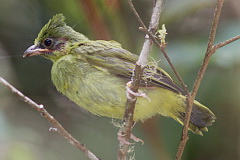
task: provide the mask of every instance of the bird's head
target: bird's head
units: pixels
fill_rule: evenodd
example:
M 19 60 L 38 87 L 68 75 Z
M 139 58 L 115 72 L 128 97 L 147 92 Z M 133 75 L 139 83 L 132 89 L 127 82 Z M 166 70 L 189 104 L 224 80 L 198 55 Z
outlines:
M 75 31 L 64 22 L 65 18 L 62 14 L 58 14 L 54 16 L 53 17 L 53 18 L 49 20 L 49 22 L 42 28 L 34 42 L 34 45 L 31 46 L 24 52 L 23 57 L 27 57 L 35 55 L 41 55 L 53 61 L 55 61 L 61 57 L 67 54 L 68 54 L 70 45 L 74 45 L 76 42 L 87 41 L 89 39 L 82 34 Z

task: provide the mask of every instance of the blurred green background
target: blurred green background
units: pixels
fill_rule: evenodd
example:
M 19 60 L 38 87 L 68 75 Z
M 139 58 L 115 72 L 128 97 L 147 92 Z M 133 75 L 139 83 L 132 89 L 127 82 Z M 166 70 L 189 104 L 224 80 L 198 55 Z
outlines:
M 68 24 L 92 39 L 112 39 L 121 43 L 123 47 L 136 54 L 140 52 L 144 38 L 144 34 L 138 30 L 139 26 L 128 5 L 126 0 L 17 0 L 1 0 L 0 11 L 0 75 L 39 104 L 44 104 L 45 108 L 74 136 L 83 143 L 100 158 L 106 160 L 116 159 L 118 145 L 117 136 L 118 129 L 112 125 L 111 119 L 94 116 L 81 109 L 57 92 L 52 83 L 50 77 L 51 62 L 40 57 L 22 58 L 23 53 L 33 42 L 43 25 L 56 13 L 62 13 L 66 16 Z M 183 160 L 235 160 L 240 159 L 240 106 L 240 40 L 218 50 L 212 59 L 201 85 L 197 98 L 202 103 L 209 107 L 216 115 L 218 119 L 203 137 L 190 133 L 190 138 L 183 156 Z M 56 133 L 48 132 L 50 124 L 34 110 L 9 91 L 2 85 L 0 85 L 0 160 L 7 160 L 83 160 L 87 159 L 84 155 Z M 167 32 L 167 52 L 189 88 L 191 88 L 207 46 L 208 36 L 216 1 L 204 0 L 200 1 L 182 0 L 169 0 L 164 3 L 161 20 L 161 24 L 166 24 Z M 135 135 L 145 141 L 144 145 L 137 143 L 135 147 L 135 159 L 168 160 L 174 159 L 178 146 L 181 134 L 181 126 L 171 119 L 159 116 L 142 123 L 137 124 L 133 131 Z M 216 38 L 216 42 L 220 42 L 230 38 L 240 33 L 240 0 L 227 0 L 224 5 Z M 152 1 L 146 0 L 134 0 L 135 6 L 144 22 L 148 24 L 152 9 Z M 157 60 L 160 66 L 170 73 L 175 80 L 175 77 L 160 51 L 154 46 L 151 56 Z

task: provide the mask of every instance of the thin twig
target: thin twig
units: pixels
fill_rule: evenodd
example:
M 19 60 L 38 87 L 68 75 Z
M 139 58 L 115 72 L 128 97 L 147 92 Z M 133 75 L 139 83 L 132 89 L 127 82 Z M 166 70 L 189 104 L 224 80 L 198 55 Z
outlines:
M 147 30 L 142 27 L 140 28 L 138 28 L 147 34 L 149 35 L 149 36 L 158 48 L 160 49 L 168 63 L 172 69 L 176 76 L 180 84 L 183 88 L 186 94 L 189 92 L 187 87 L 183 81 L 183 80 L 176 68 L 174 66 L 164 47 L 159 42 L 155 37 L 154 34 L 151 33 Z
M 216 50 L 213 50 L 213 45 L 215 38 L 218 24 L 222 8 L 224 0 L 218 0 L 217 3 L 215 10 L 213 21 L 209 37 L 209 40 L 207 50 L 201 66 L 199 70 L 198 74 L 195 80 L 191 94 L 187 96 L 187 108 L 185 118 L 184 125 L 182 133 L 182 137 L 179 146 L 178 151 L 176 155 L 176 160 L 180 160 L 181 158 L 188 139 L 188 129 L 190 121 L 190 118 L 192 110 L 193 103 L 199 88 L 199 87 L 204 75 L 207 68 L 212 55 L 214 54 Z
M 128 151 L 129 148 L 132 128 L 134 124 L 133 118 L 134 114 L 134 110 L 136 102 L 136 98 L 133 94 L 129 94 L 127 101 L 126 108 L 124 116 L 123 126 L 119 131 L 120 134 L 124 140 L 124 144 L 120 139 L 119 143 L 118 158 L 120 160 L 126 160 Z M 152 45 L 152 40 L 146 35 L 142 50 L 140 54 L 139 59 L 136 63 L 136 64 L 132 78 L 132 82 L 131 80 L 130 84 L 131 85 L 126 87 L 130 87 L 131 91 L 135 92 L 137 93 L 140 85 L 141 79 L 144 69 L 147 64 L 148 57 L 149 57 Z M 163 2 L 163 0 L 156 0 L 154 4 L 153 11 L 150 22 L 149 29 L 148 29 L 151 33 L 155 33 L 158 28 L 159 20 Z M 128 0 L 128 2 L 132 10 L 137 17 L 139 17 L 132 3 L 132 0 Z M 142 21 L 141 22 L 141 18 L 138 18 L 139 22 L 146 28 Z
M 132 0 L 127 0 L 130 7 L 136 17 L 136 18 L 140 24 L 140 26 L 142 26 L 146 31 L 147 29 L 147 28 L 140 17 L 134 6 L 132 2 Z
M 67 132 L 59 122 L 51 115 L 47 112 L 42 104 L 39 105 L 35 102 L 26 96 L 14 87 L 4 79 L 1 76 L 0 78 L 0 83 L 2 83 L 5 87 L 18 96 L 22 100 L 40 113 L 45 119 L 49 121 L 52 126 L 54 126 L 49 129 L 51 131 L 57 132 L 57 133 L 62 136 L 70 143 L 83 152 L 89 159 L 94 160 L 101 160 L 97 157 L 88 149 L 80 142 L 74 138 L 71 134 Z
M 223 42 L 221 42 L 213 46 L 213 49 L 217 50 L 218 49 L 228 44 L 240 39 L 240 35 L 238 35 L 234 37 L 229 39 L 230 40 L 227 40 Z

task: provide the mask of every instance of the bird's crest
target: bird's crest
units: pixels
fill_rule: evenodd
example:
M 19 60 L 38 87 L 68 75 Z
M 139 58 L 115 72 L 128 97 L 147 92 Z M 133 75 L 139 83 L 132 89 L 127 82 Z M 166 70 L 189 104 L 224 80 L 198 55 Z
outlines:
M 54 15 L 52 19 L 50 19 L 48 23 L 43 27 L 39 33 L 37 38 L 35 39 L 35 43 L 36 43 L 46 38 L 51 36 L 52 37 L 57 34 L 57 33 L 59 29 L 60 28 L 67 25 L 66 24 L 65 21 L 64 23 L 65 17 L 64 18 L 63 14 L 57 14 L 55 15 Z
M 45 35 L 49 32 L 51 33 L 52 32 L 56 30 L 61 27 L 66 26 L 66 23 L 64 22 L 65 20 L 65 16 L 64 18 L 63 14 L 57 14 L 55 15 L 54 15 L 52 19 L 50 19 L 48 23 L 44 26 L 39 34 L 44 36 Z
M 35 40 L 35 44 L 40 42 L 46 38 L 50 37 L 52 38 L 65 37 L 69 39 L 75 39 L 77 38 L 79 40 L 83 39 L 87 39 L 85 36 L 79 33 L 74 31 L 71 27 L 67 26 L 65 22 L 65 17 L 62 15 L 64 14 L 57 14 L 53 16 L 52 19 L 50 19 L 48 23 L 43 27 L 38 35 L 38 36 Z

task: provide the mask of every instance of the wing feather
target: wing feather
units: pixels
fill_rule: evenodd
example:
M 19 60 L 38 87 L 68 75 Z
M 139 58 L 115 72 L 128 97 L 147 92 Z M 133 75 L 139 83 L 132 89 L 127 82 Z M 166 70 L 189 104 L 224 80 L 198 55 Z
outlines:
M 126 79 L 126 82 L 130 80 L 132 76 L 136 61 L 138 60 L 138 56 L 122 48 L 120 44 L 114 41 L 109 41 L 106 45 L 106 41 L 95 41 L 95 42 L 79 44 L 80 49 L 82 54 L 88 63 L 89 63 L 95 67 L 100 70 L 109 72 L 110 73 L 123 78 Z M 160 87 L 165 88 L 174 92 L 185 95 L 184 91 L 176 84 L 175 84 L 170 76 L 162 69 L 156 66 L 151 65 L 146 67 L 143 75 L 142 80 L 141 87 L 152 87 L 156 86 Z M 78 51 L 75 52 L 79 53 Z

